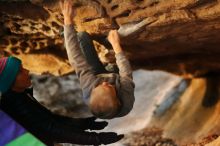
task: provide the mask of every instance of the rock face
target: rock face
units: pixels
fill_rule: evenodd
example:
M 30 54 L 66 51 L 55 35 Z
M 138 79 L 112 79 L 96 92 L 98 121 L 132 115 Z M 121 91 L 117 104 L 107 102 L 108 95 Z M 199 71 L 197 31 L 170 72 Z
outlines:
M 220 52 L 218 48 L 220 44 L 219 40 L 220 22 L 220 1 L 216 0 L 159 0 L 73 0 L 78 13 L 75 19 L 76 26 L 78 31 L 87 31 L 95 37 L 98 42 L 101 38 L 105 38 L 110 29 L 130 29 L 137 26 L 137 24 L 143 24 L 131 34 L 122 37 L 122 44 L 133 66 L 138 68 L 155 69 L 163 70 L 188 77 L 204 75 L 208 73 L 218 73 L 220 68 L 219 61 L 219 54 Z M 63 18 L 59 10 L 58 0 L 0 0 L 0 46 L 1 56 L 12 54 L 21 58 L 24 62 L 24 66 L 28 68 L 35 73 L 49 73 L 57 75 L 61 75 L 73 71 L 68 62 L 67 57 L 63 43 L 62 28 Z M 103 57 L 108 57 L 109 49 L 96 49 L 102 54 L 102 61 L 109 61 Z M 147 19 L 151 19 L 150 23 L 143 23 Z M 104 48 L 101 44 L 96 48 Z

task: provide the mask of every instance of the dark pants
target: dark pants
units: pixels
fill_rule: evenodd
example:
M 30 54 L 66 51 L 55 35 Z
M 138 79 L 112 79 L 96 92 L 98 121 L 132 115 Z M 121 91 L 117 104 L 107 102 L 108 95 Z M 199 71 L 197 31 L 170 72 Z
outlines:
M 99 59 L 93 43 L 90 36 L 87 32 L 80 32 L 76 35 L 78 35 L 78 39 L 80 46 L 81 50 L 83 53 L 89 65 L 91 65 L 95 73 L 95 74 L 106 73 L 108 72 L 105 68 L 104 66 Z

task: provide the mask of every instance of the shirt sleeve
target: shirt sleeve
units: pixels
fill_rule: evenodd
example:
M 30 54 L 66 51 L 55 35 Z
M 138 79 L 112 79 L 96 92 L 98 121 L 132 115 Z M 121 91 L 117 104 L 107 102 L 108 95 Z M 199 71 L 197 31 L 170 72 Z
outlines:
M 65 25 L 64 28 L 64 34 L 65 42 L 68 58 L 70 63 L 75 69 L 76 73 L 79 78 L 80 82 L 82 88 L 88 88 L 88 87 L 93 80 L 95 80 L 95 76 L 91 66 L 88 64 L 80 48 L 79 42 L 78 41 L 77 34 L 75 30 L 73 25 Z
M 116 59 L 116 62 L 119 69 L 119 75 L 122 77 L 128 77 L 132 79 L 132 70 L 129 62 L 124 53 L 125 52 L 121 52 L 115 55 Z
M 132 79 L 127 77 L 124 77 L 120 79 L 121 86 L 120 91 L 120 96 L 119 96 L 122 106 L 121 104 L 121 108 L 117 116 L 118 117 L 122 117 L 128 114 L 133 109 L 134 101 L 135 103 L 135 98 L 134 93 L 135 85 Z
M 119 69 L 120 81 L 121 86 L 120 91 L 121 94 L 120 97 L 119 97 L 122 103 L 122 106 L 120 111 L 117 117 L 121 117 L 127 115 L 132 109 L 135 101 L 134 92 L 135 85 L 133 81 L 131 65 L 130 64 L 124 53 L 125 52 L 121 52 L 115 55 L 116 58 L 116 62 Z

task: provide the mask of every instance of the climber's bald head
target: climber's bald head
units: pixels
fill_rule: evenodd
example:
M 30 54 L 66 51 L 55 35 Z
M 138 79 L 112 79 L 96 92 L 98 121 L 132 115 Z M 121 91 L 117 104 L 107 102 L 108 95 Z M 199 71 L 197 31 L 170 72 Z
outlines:
M 103 82 L 103 83 L 99 85 L 95 88 L 92 91 L 90 100 L 89 105 L 91 112 L 97 117 L 105 119 L 109 119 L 115 116 L 117 113 L 120 107 L 120 102 L 117 97 L 115 87 L 107 82 Z

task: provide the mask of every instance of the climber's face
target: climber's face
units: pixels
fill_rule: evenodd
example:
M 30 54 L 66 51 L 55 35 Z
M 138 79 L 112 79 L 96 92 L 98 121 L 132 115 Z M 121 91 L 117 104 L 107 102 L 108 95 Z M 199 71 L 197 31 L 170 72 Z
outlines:
M 20 70 L 17 76 L 16 77 L 15 81 L 13 85 L 12 90 L 20 92 L 22 92 L 27 88 L 31 86 L 31 82 L 29 74 L 29 72 L 26 68 L 25 70 L 21 64 Z

